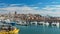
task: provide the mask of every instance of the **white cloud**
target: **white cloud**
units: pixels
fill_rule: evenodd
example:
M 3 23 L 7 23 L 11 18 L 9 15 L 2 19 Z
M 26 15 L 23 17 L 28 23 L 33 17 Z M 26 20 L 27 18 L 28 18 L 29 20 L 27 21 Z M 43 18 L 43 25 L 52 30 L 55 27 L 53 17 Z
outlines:
M 18 11 L 16 12 L 21 13 L 26 13 L 24 14 L 29 13 L 34 13 L 32 14 L 36 13 L 36 9 L 35 11 L 33 8 L 26 6 L 22 6 L 24 7 L 12 7 L 0 8 L 0 11 L 12 12 Z
M 0 8 L 0 12 L 2 13 L 3 12 L 4 13 L 13 12 L 17 11 L 19 13 L 23 13 L 28 14 L 29 13 L 36 14 L 47 15 L 47 14 L 53 16 L 57 17 L 58 15 L 60 18 L 60 6 L 58 5 L 53 5 L 47 6 L 42 9 L 38 10 L 34 10 L 38 8 L 39 7 L 31 7 L 24 5 L 26 6 L 19 7 L 15 6 L 17 7 L 12 7 Z M 52 7 L 51 8 L 51 6 L 52 6 Z
M 12 7 L 16 6 L 25 5 L 23 4 L 10 4 L 11 7 L 14 6 Z
M 48 14 L 48 15 L 55 16 L 56 18 L 57 16 L 60 17 L 60 6 L 59 5 L 51 5 L 51 6 L 46 6 L 45 8 L 43 8 L 43 10 L 40 10 L 43 11 L 47 15 Z M 51 7 L 52 6 L 52 7 Z
M 58 2 L 50 2 L 53 3 L 60 3 Z

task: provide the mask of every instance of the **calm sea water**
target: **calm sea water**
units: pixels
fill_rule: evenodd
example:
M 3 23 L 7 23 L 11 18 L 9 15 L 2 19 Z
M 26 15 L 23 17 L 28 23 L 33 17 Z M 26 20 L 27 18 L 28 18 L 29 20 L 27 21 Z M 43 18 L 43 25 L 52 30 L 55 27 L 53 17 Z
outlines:
M 41 26 L 43 25 L 35 26 L 31 25 L 33 26 L 23 26 L 17 25 L 17 28 L 21 29 L 20 30 L 19 34 L 60 34 L 60 26 L 59 28 L 55 26 L 54 27 L 50 26 L 46 27 L 48 26 Z

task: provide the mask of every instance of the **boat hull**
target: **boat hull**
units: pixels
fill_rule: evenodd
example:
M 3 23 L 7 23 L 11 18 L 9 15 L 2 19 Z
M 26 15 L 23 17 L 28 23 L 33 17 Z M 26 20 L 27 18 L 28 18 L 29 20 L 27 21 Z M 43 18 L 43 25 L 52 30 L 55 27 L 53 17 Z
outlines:
M 12 31 L 0 31 L 0 34 L 18 34 L 19 30 L 20 29 L 16 29 Z

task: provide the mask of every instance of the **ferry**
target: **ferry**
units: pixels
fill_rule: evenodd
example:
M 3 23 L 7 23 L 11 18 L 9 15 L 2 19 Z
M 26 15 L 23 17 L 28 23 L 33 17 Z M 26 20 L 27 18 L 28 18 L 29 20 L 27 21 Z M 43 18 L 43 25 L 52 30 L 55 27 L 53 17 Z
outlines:
M 19 31 L 20 30 L 15 27 L 10 25 L 0 25 L 0 34 L 18 34 Z

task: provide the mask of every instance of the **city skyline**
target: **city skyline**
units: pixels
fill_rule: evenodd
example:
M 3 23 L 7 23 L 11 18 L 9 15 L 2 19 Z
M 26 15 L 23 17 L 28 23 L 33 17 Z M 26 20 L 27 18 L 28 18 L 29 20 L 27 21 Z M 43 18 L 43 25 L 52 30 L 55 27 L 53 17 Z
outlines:
M 16 12 L 20 13 L 29 14 L 27 13 L 35 14 L 48 15 L 58 17 L 60 17 L 60 0 L 0 0 L 0 13 L 5 13 L 18 11 Z

